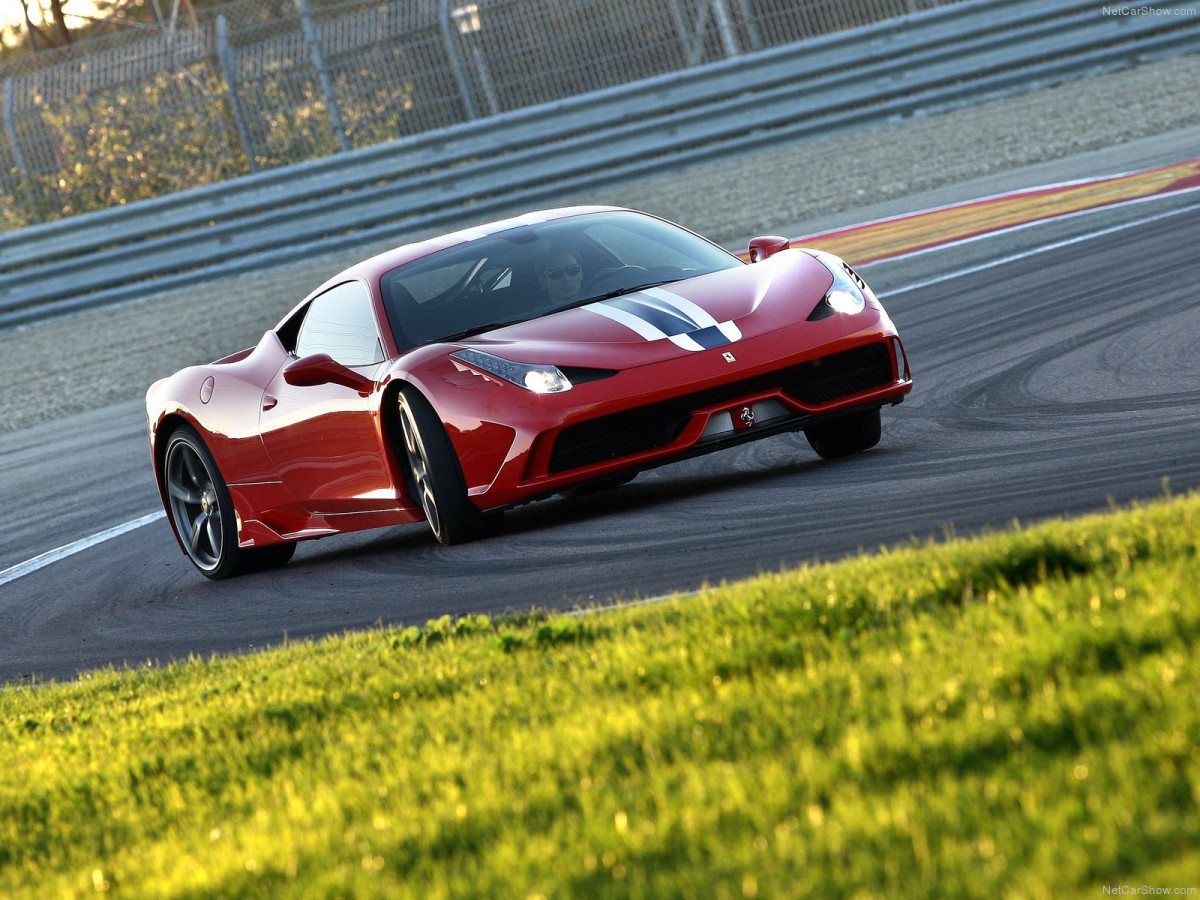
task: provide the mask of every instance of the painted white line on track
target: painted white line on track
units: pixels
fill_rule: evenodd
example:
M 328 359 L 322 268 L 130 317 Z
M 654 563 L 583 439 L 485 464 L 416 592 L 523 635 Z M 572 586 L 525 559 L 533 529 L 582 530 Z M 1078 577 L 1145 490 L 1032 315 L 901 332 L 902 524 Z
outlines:
M 122 524 L 39 555 L 31 559 L 0 571 L 0 586 L 97 545 L 164 518 L 166 512 L 159 511 Z
M 931 279 L 888 289 L 888 296 L 920 289 L 1045 253 L 1183 214 L 1196 212 L 1197 207 L 1192 206 L 1161 213 L 1087 233 L 981 264 L 952 271 Z M 160 511 L 139 518 L 45 553 L 0 572 L 0 586 L 97 545 L 164 518 L 166 513 Z M 1049 219 L 1020 225 L 920 250 L 904 256 L 910 256 L 938 251 L 966 243 L 998 236 L 1020 228 L 1033 227 L 1055 219 Z M 654 603 L 683 596 L 692 596 L 700 591 L 678 594 L 671 594 L 598 608 L 604 610 Z M 890 257 L 868 265 L 882 264 L 904 257 Z M 1139 198 L 1128 202 L 1132 205 L 1152 198 Z
M 992 237 L 996 235 L 1103 212 L 1118 208 L 1169 199 L 1200 191 L 1200 186 L 1190 186 L 1147 195 L 1121 198 L 1096 205 L 1056 213 L 983 230 L 957 238 L 910 250 L 902 250 L 864 262 L 855 263 L 856 267 L 905 258 Z M 995 194 L 968 201 L 953 203 L 866 221 L 794 238 L 790 241 L 793 247 L 803 247 L 805 241 L 822 241 L 881 225 L 919 219 L 930 214 L 982 207 L 998 201 L 1044 193 L 1075 186 L 1097 185 L 1136 175 L 1143 175 L 1156 170 L 1147 170 L 1142 172 L 1125 173 L 1098 179 L 1084 179 Z
M 1199 207 L 1189 206 L 1178 209 L 1166 211 L 1121 224 L 1090 232 L 983 263 L 949 272 L 931 279 L 887 289 L 886 296 L 916 290 L 984 271 L 1045 253 L 1183 214 L 1195 213 Z M 903 256 L 894 257 L 857 267 L 865 270 L 871 265 L 879 265 L 896 260 L 943 250 L 988 237 L 998 236 L 1022 228 L 1032 227 L 1053 220 L 1044 220 L 1036 223 L 1030 223 L 912 252 Z
M 657 604 L 671 600 L 684 599 L 701 596 L 719 589 L 722 586 L 714 586 L 696 590 L 658 595 L 651 597 L 625 601 L 620 601 L 599 606 L 579 607 L 564 611 L 564 615 L 574 617 Z

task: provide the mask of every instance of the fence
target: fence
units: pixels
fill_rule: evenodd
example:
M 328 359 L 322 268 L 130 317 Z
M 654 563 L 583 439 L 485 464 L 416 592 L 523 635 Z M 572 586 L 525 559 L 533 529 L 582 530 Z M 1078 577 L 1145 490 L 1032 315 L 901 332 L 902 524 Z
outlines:
M 760 51 L 575 97 L 464 122 L 442 129 L 156 198 L 0 234 L 0 327 L 329 252 L 388 241 L 512 210 L 551 204 L 585 189 L 832 130 L 959 106 L 1045 84 L 1200 47 L 1200 18 L 1193 2 L 1156 5 L 1174 16 L 1109 14 L 1096 0 L 967 0 L 956 5 Z
M 872 23 L 961 0 L 283 0 L 240 0 L 150 36 L 105 38 L 0 63 L 3 90 L 0 138 L 0 230 L 9 230 L 434 130 Z

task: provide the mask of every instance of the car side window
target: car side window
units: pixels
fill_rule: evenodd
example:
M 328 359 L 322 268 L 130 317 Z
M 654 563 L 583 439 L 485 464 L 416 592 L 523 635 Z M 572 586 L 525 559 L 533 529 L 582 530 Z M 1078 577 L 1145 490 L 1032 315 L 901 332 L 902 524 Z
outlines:
M 385 359 L 368 291 L 360 282 L 354 281 L 336 286 L 316 297 L 309 305 L 297 335 L 295 352 L 298 358 L 323 352 L 346 367 L 359 367 L 377 364 Z

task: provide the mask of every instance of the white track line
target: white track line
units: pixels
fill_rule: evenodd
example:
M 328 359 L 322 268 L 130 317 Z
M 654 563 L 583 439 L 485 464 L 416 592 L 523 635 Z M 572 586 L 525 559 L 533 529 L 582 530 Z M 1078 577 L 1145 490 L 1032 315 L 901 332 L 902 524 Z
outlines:
M 974 266 L 952 271 L 932 279 L 889 289 L 886 294 L 891 295 L 920 289 L 1031 257 L 1189 212 L 1195 212 L 1196 207 L 1187 207 L 1157 214 L 1095 231 Z M 45 553 L 6 569 L 0 572 L 0 586 L 90 548 L 164 518 L 166 513 L 158 511 Z M 981 240 L 1021 228 L 1032 227 L 1061 217 L 1016 226 L 922 250 L 910 255 L 944 249 L 970 241 Z M 658 602 L 678 595 L 664 595 L 659 597 L 601 608 L 612 608 Z M 1139 198 L 1128 203 L 1145 202 L 1146 198 Z M 891 257 L 881 263 L 899 258 Z
M 792 246 L 804 246 L 801 242 L 814 240 L 821 241 L 874 226 L 918 219 L 930 214 L 983 206 L 994 202 L 1035 195 L 1071 187 L 1104 185 L 1136 175 L 1144 175 L 1170 167 L 1121 173 L 1099 178 L 1080 179 L 1009 191 L 932 207 L 921 210 L 893 215 L 819 232 L 793 239 Z M 1097 205 L 1053 214 L 993 229 L 987 229 L 966 237 L 911 251 L 905 251 L 871 260 L 877 262 L 914 255 L 964 241 L 988 237 L 994 234 L 1019 228 L 1031 227 L 1046 223 L 1121 207 L 1159 200 L 1200 190 L 1198 187 L 1186 187 L 1150 194 L 1117 199 Z
M 150 523 L 165 518 L 165 512 L 159 511 L 141 517 L 39 555 L 31 559 L 0 571 L 0 586 L 97 545 L 127 533 Z
M 1045 253 L 1183 214 L 1195 213 L 1199 207 L 1189 206 L 1178 209 L 1166 211 L 1117 225 L 1083 234 L 977 265 L 956 270 L 931 279 L 902 286 L 890 288 L 886 291 L 887 296 L 919 289 L 942 283 L 961 277 L 1001 266 Z M 914 252 L 912 255 L 940 250 L 978 239 L 974 237 Z M 987 236 L 999 235 L 1020 228 L 1031 227 L 1027 224 L 991 233 Z M 902 257 L 892 257 L 887 260 L 879 260 L 880 264 Z

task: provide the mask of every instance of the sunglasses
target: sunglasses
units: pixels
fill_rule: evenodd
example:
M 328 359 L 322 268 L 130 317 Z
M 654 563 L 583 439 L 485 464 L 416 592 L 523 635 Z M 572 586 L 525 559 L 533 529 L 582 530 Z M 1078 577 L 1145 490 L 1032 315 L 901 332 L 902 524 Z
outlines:
M 574 278 L 580 274 L 582 270 L 580 265 L 576 263 L 561 267 L 546 270 L 542 273 L 547 280 L 558 280 L 564 277 L 570 277 Z

